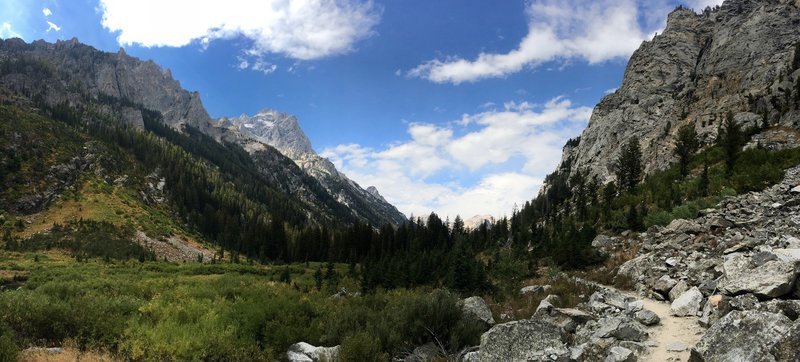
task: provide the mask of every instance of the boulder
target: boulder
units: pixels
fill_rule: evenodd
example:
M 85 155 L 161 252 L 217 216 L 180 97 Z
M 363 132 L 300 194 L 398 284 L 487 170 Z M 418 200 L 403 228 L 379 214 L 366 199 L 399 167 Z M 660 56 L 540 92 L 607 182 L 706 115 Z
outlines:
M 287 359 L 291 362 L 309 362 L 332 361 L 336 360 L 339 352 L 340 346 L 330 347 L 316 347 L 305 342 L 299 342 L 290 346 L 287 352 Z
M 703 296 L 697 287 L 694 287 L 682 294 L 682 295 L 672 302 L 670 309 L 670 314 L 677 316 L 695 316 L 702 306 Z
M 465 317 L 486 323 L 489 327 L 495 324 L 491 311 L 488 306 L 482 298 L 478 296 L 474 296 L 465 299 L 460 302 Z
M 752 311 L 733 311 L 722 318 L 708 329 L 703 337 L 691 350 L 690 362 L 713 361 L 764 361 L 764 358 L 789 330 L 792 322 L 785 316 L 768 312 Z
M 640 342 L 644 341 L 648 338 L 648 334 L 642 325 L 634 320 L 626 316 L 621 316 L 617 317 L 606 317 L 597 321 L 598 325 L 598 329 L 595 331 L 594 336 L 600 338 L 613 338 L 624 341 L 633 341 Z
M 433 343 L 432 342 L 416 347 L 411 353 L 402 360 L 405 362 L 425 362 L 434 360 L 436 358 L 441 356 L 440 349 Z
M 480 350 L 477 361 L 532 361 L 555 360 L 559 358 L 567 358 L 570 354 L 566 344 L 566 337 L 561 328 L 545 322 L 533 319 L 534 320 L 521 320 L 495 325 L 481 336 Z
M 800 300 L 789 300 L 773 299 L 759 304 L 758 309 L 764 311 L 775 313 L 779 313 L 787 316 L 790 320 L 795 321 L 800 318 Z
M 777 362 L 795 362 L 800 361 L 800 322 L 795 322 L 793 326 L 771 347 L 771 352 Z
M 479 361 L 479 351 L 472 351 L 464 354 L 461 359 L 461 362 L 475 362 Z
M 634 319 L 645 326 L 649 326 L 657 324 L 660 322 L 660 317 L 655 313 L 651 311 L 646 309 L 642 309 L 634 314 Z
M 668 275 L 664 275 L 653 283 L 653 289 L 656 291 L 665 295 L 667 295 L 670 291 L 678 282 L 678 281 L 672 278 Z
M 628 303 L 634 300 L 633 298 L 627 297 L 620 293 L 614 290 L 608 289 L 601 289 L 592 294 L 589 299 L 589 302 L 600 302 L 619 309 L 624 310 L 628 308 Z
M 546 292 L 550 289 L 551 285 L 529 285 L 531 286 L 527 286 L 520 289 L 520 294 L 538 293 L 542 293 Z
M 615 346 L 610 349 L 608 354 L 604 362 L 635 362 L 636 358 L 635 354 L 629 349 L 618 346 Z
M 532 318 L 543 321 L 561 328 L 565 331 L 570 333 L 575 332 L 578 326 L 582 325 L 595 318 L 591 315 L 578 309 L 568 308 L 555 308 L 548 301 L 543 300 L 538 307 Z
M 720 288 L 725 294 L 732 295 L 747 293 L 753 293 L 762 298 L 774 298 L 782 296 L 791 292 L 797 276 L 797 270 L 794 264 L 778 260 L 770 260 L 754 268 L 750 259 L 742 255 L 738 255 L 731 258 L 723 263 L 724 275 Z
M 666 226 L 663 232 L 666 233 L 697 233 L 701 231 L 702 227 L 696 222 L 692 220 L 680 219 L 674 219 L 670 224 Z
M 671 301 L 673 301 L 679 297 L 684 293 L 689 290 L 689 286 L 688 285 L 684 280 L 680 280 L 669 292 L 668 294 L 670 302 Z
M 602 249 L 609 249 L 617 243 L 618 239 L 604 235 L 600 234 L 595 237 L 591 244 L 593 248 Z

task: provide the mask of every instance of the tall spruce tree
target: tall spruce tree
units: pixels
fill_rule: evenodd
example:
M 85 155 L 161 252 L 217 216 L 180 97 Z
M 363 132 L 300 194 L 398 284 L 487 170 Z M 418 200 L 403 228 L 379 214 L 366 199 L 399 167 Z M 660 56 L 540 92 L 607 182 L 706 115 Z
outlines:
M 629 192 L 633 191 L 641 179 L 643 170 L 642 159 L 642 155 L 638 137 L 634 136 L 627 142 L 623 145 L 614 166 L 618 184 L 620 188 Z
M 696 152 L 699 147 L 699 143 L 697 138 L 697 134 L 693 125 L 692 124 L 688 124 L 681 127 L 678 132 L 678 136 L 676 142 L 675 153 L 679 159 L 680 176 L 683 178 L 688 174 L 688 165 L 692 155 Z

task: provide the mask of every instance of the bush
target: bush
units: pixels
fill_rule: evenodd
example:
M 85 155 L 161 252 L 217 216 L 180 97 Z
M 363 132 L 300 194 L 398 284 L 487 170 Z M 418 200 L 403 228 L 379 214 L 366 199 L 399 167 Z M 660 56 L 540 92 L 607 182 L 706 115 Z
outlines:
M 19 352 L 17 347 L 14 341 L 13 334 L 10 330 L 4 327 L 0 327 L 0 362 L 12 362 L 17 361 Z
M 359 332 L 349 337 L 345 338 L 341 345 L 339 356 L 340 361 L 361 361 L 368 362 L 389 361 L 388 356 L 382 352 L 380 341 L 376 337 L 364 332 Z

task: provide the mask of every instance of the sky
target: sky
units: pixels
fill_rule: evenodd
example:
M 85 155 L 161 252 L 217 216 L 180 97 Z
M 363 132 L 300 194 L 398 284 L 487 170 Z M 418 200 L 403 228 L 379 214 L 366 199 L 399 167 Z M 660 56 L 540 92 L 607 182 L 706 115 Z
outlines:
M 698 10 L 720 4 L 722 0 L 436 0 L 204 0 L 3 0 L 0 4 L 0 37 L 54 41 L 75 38 L 100 50 L 116 52 L 122 47 L 131 56 L 152 60 L 169 70 L 185 89 L 198 92 L 211 117 L 253 114 L 267 108 L 294 114 L 316 150 L 363 187 L 376 186 L 385 198 L 406 215 L 426 215 L 433 212 L 450 217 L 489 214 L 500 218 L 535 197 L 544 179 L 559 164 L 562 146 L 586 127 L 595 103 L 620 85 L 628 58 L 642 42 L 663 31 L 667 14 L 679 4 Z

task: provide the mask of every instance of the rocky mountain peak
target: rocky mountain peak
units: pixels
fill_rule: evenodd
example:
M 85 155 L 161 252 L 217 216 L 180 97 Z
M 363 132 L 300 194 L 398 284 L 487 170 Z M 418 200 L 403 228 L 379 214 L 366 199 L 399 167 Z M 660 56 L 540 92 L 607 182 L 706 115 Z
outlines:
M 274 147 L 286 156 L 296 160 L 305 155 L 314 154 L 310 141 L 300 127 L 295 116 L 285 113 L 269 109 L 265 109 L 252 116 L 244 114 L 236 118 L 229 119 L 232 125 L 240 132 L 245 135 L 250 136 L 256 140 Z
M 693 125 L 703 144 L 710 144 L 716 139 L 719 126 L 730 111 L 743 128 L 755 125 L 765 116 L 769 124 L 797 128 L 800 123 L 800 112 L 787 106 L 783 91 L 793 88 L 795 78 L 799 75 L 792 65 L 795 46 L 800 40 L 800 1 L 792 0 L 769 1 L 765 0 L 728 0 L 721 6 L 698 13 L 681 7 L 671 13 L 664 32 L 643 43 L 630 59 L 621 85 L 616 92 L 603 98 L 595 108 L 588 126 L 581 135 L 579 143 L 565 148 L 561 169 L 569 169 L 571 173 L 586 171 L 606 182 L 614 180 L 612 165 L 624 143 L 633 137 L 639 137 L 646 174 L 664 168 L 676 160 L 673 151 L 677 130 L 684 125 Z

